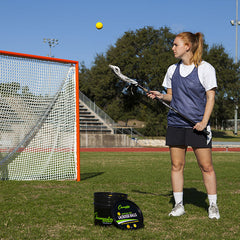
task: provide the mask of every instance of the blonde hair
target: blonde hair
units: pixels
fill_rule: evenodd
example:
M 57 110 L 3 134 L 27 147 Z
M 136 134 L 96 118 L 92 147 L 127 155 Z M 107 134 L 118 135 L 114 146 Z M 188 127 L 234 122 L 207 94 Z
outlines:
M 179 37 L 183 40 L 186 45 L 189 45 L 190 49 L 190 50 L 193 54 L 192 58 L 189 60 L 197 67 L 201 64 L 203 51 L 203 34 L 199 32 L 195 34 L 194 34 L 190 32 L 183 32 L 179 34 L 175 37 Z

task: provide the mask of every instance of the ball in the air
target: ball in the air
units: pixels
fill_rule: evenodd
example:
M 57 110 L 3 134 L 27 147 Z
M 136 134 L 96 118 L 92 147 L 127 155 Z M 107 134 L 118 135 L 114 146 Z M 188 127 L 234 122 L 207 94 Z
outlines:
M 103 28 L 103 24 L 101 22 L 97 22 L 96 24 L 96 28 L 100 30 L 101 29 Z

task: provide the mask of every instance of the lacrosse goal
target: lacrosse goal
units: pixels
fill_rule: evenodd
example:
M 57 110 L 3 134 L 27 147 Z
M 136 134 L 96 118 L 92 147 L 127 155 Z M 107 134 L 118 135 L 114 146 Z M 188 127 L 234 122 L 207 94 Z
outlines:
M 72 179 L 80 180 L 80 157 L 79 114 L 78 71 L 78 62 L 69 60 L 60 59 L 24 54 L 0 51 L 0 178 L 3 180 L 49 180 Z

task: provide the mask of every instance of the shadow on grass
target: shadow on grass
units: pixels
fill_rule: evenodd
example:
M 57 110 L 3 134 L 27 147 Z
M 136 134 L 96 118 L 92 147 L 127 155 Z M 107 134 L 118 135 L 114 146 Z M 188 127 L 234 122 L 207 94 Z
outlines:
M 89 173 L 81 173 L 81 181 L 86 180 L 90 178 L 94 178 L 95 177 L 103 174 L 105 172 L 91 172 Z
M 183 197 L 184 195 L 184 204 L 191 204 L 197 206 L 206 210 L 208 209 L 208 205 L 206 201 L 207 199 L 207 194 L 203 192 L 199 191 L 195 188 L 184 188 L 184 192 Z M 159 194 L 155 193 L 147 192 L 136 190 L 132 190 L 132 192 L 149 195 L 157 196 L 161 196 L 170 198 L 169 202 L 173 204 L 173 207 L 175 203 L 172 191 L 166 194 Z
M 223 132 L 217 131 L 212 130 L 212 133 L 213 137 L 220 138 L 226 138 L 227 136 L 227 134 L 226 133 L 222 131 Z M 227 137 L 232 138 L 230 136 Z
M 229 139 L 235 139 L 236 137 L 237 136 L 233 136 L 229 133 L 227 134 L 226 132 L 222 131 L 220 131 L 212 130 L 212 134 L 214 138 L 218 138 Z
M 183 199 L 184 205 L 189 204 L 191 204 L 204 209 L 206 210 L 208 209 L 208 205 L 206 201 L 207 199 L 207 194 L 201 191 L 199 191 L 195 188 L 184 188 L 183 193 Z M 170 204 L 171 202 L 174 206 L 175 203 L 173 195 L 171 194 Z
M 164 194 L 160 194 L 148 192 L 137 190 L 132 190 L 132 192 L 142 194 L 148 195 L 159 196 L 169 197 L 172 196 L 172 193 Z

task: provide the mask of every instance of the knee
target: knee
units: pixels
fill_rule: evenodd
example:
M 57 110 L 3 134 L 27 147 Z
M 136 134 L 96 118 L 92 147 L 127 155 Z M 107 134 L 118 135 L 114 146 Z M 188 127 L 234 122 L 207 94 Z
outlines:
M 179 163 L 175 164 L 177 163 L 172 163 L 172 169 L 171 167 L 172 171 L 176 172 L 180 172 L 184 170 L 184 163 Z
M 214 169 L 212 164 L 208 164 L 210 165 L 201 165 L 199 166 L 202 172 L 208 174 L 209 174 L 209 175 L 214 173 Z

